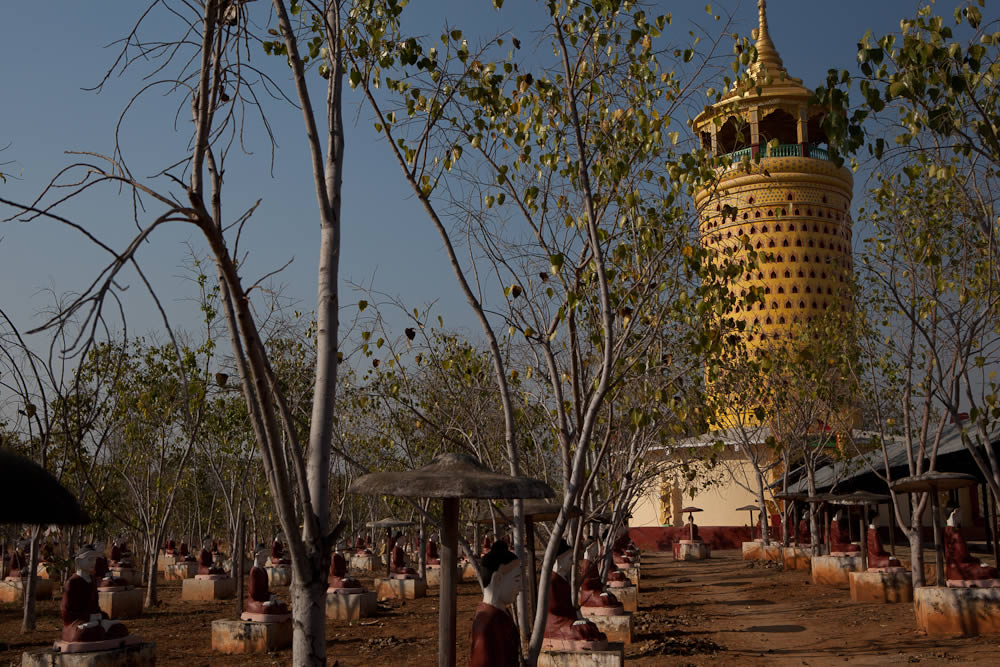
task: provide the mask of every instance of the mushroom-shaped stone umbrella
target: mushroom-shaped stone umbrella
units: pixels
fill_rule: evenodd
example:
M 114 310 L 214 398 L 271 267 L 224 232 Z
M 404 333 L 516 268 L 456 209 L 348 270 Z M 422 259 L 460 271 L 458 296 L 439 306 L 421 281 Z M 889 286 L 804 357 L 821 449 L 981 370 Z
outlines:
M 689 513 L 689 539 L 694 541 L 694 531 L 693 512 L 700 512 L 704 510 L 693 506 L 682 507 L 681 513 Z
M 897 493 L 911 493 L 928 492 L 930 496 L 932 515 L 932 521 L 936 555 L 937 585 L 943 588 L 946 584 L 944 571 L 945 567 L 941 529 L 940 505 L 937 494 L 941 491 L 975 486 L 979 483 L 976 477 L 965 473 L 929 472 L 923 474 L 900 479 L 890 484 L 890 488 Z
M 525 521 L 526 565 L 528 573 L 529 612 L 533 610 L 534 603 L 537 598 L 537 573 L 536 575 L 534 524 L 538 522 L 552 521 L 556 520 L 562 507 L 560 503 L 539 499 L 526 499 L 523 503 Z M 477 518 L 479 523 L 491 523 L 494 518 L 505 523 L 511 523 L 513 519 L 513 507 L 498 508 L 491 506 Z M 581 517 L 582 512 L 577 506 L 571 506 L 567 518 Z
M 750 536 L 751 542 L 753 539 L 753 528 L 754 524 L 753 519 L 753 512 L 759 511 L 759 507 L 753 504 L 749 504 L 736 509 L 735 511 L 741 512 L 742 511 L 748 511 L 750 514 Z
M 88 523 L 90 518 L 80 507 L 74 496 L 43 468 L 29 459 L 6 449 L 0 449 L 0 524 L 43 524 L 76 525 Z M 25 498 L 31 498 L 30 502 L 25 502 Z
M 890 496 L 862 491 L 856 491 L 852 493 L 829 497 L 828 503 L 849 507 L 862 507 L 862 515 L 859 534 L 862 571 L 866 570 L 868 561 L 867 552 L 867 540 L 866 535 L 868 514 L 867 510 L 869 506 L 891 502 Z
M 392 539 L 391 532 L 393 528 L 398 528 L 411 527 L 417 524 L 413 522 L 392 517 L 388 517 L 375 521 L 366 522 L 366 527 L 378 529 L 383 528 L 386 530 L 386 576 L 388 577 L 391 573 L 391 561 L 392 555 L 389 548 Z
M 439 609 L 439 666 L 452 667 L 456 664 L 457 539 L 459 498 L 500 499 L 555 497 L 554 491 L 542 481 L 524 477 L 515 477 L 491 472 L 470 456 L 459 454 L 445 454 L 436 458 L 428 465 L 414 471 L 372 473 L 356 479 L 349 488 L 352 493 L 414 497 L 441 498 L 443 507 L 441 538 L 441 577 Z

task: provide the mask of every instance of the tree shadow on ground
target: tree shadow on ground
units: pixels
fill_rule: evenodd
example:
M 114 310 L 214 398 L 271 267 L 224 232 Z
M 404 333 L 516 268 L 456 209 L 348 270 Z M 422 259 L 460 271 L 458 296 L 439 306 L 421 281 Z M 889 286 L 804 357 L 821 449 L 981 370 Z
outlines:
M 748 599 L 746 600 L 734 600 L 720 601 L 713 603 L 725 606 L 764 606 L 777 604 L 774 601 L 765 599 Z
M 715 586 L 728 587 L 741 586 L 746 585 L 750 585 L 752 582 L 748 580 L 743 580 L 741 581 L 729 581 L 709 582 L 709 585 Z
M 752 626 L 744 629 L 743 632 L 781 633 L 794 633 L 803 632 L 806 630 L 806 626 L 788 624 L 790 625 L 778 625 L 756 626 Z

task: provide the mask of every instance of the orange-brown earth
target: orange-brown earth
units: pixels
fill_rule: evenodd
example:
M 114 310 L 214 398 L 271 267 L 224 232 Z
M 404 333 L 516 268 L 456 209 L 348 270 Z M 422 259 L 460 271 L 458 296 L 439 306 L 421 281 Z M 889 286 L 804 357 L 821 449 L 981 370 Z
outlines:
M 915 631 L 912 605 L 851 604 L 847 590 L 811 584 L 807 572 L 787 571 L 760 563 L 745 563 L 737 552 L 717 552 L 709 562 L 672 562 L 668 553 L 644 553 L 639 611 L 634 618 L 634 643 L 625 651 L 630 665 L 782 665 L 999 664 L 1000 638 L 930 639 Z M 437 589 L 431 589 L 429 598 L 381 606 L 378 616 L 353 624 L 328 622 L 328 663 L 344 665 L 436 665 Z M 233 602 L 181 602 L 179 582 L 162 582 L 162 605 L 127 623 L 131 630 L 156 643 L 159 665 L 284 665 L 290 663 L 290 651 L 263 656 L 221 656 L 210 651 L 211 620 L 235 616 Z M 0 604 L 0 665 L 19 665 L 22 650 L 49 645 L 59 634 L 58 599 L 39 603 L 38 630 L 20 635 L 20 609 L 11 604 Z M 477 584 L 464 583 L 459 586 L 459 664 L 465 664 L 472 613 L 480 597 Z M 287 590 L 275 591 L 287 599 Z

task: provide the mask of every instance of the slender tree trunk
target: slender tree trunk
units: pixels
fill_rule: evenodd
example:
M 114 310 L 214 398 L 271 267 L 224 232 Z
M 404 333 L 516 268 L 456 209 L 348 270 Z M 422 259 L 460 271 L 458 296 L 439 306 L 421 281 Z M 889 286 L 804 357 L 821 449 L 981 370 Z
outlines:
M 24 600 L 22 626 L 22 634 L 34 630 L 36 626 L 36 602 L 37 574 L 39 555 L 39 545 L 41 534 L 41 527 L 36 525 L 31 528 L 31 535 L 28 564 L 29 568 L 28 577 L 24 585 Z
M 148 608 L 156 606 L 157 602 L 157 579 L 158 549 L 160 540 L 156 539 L 157 536 L 153 536 L 153 540 L 146 539 L 147 551 L 149 555 L 149 562 L 147 572 L 148 576 L 145 596 L 144 607 Z
M 925 586 L 924 560 L 923 553 L 922 532 L 922 528 L 919 515 L 912 518 L 910 530 L 908 532 L 908 537 L 910 545 L 911 559 L 911 569 L 912 585 L 914 589 Z
M 763 475 L 757 472 L 757 498 L 759 509 L 759 514 L 761 527 L 762 545 L 766 547 L 769 545 L 769 520 L 764 493 L 764 484 Z
M 809 520 L 810 540 L 812 552 L 815 556 L 819 554 L 820 534 L 817 522 L 817 508 L 815 503 L 810 503 Z M 809 495 L 813 498 L 816 494 L 815 472 L 810 465 L 807 469 L 807 486 Z

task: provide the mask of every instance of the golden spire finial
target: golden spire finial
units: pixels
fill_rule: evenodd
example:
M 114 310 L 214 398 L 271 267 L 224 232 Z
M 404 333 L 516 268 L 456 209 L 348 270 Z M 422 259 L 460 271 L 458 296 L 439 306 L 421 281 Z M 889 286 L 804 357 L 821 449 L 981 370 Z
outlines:
M 783 63 L 769 34 L 766 12 L 766 0 L 758 0 L 759 20 L 759 28 L 755 31 L 756 47 L 758 54 L 757 61 L 750 66 L 749 71 L 756 75 L 764 66 L 773 73 L 784 70 Z

